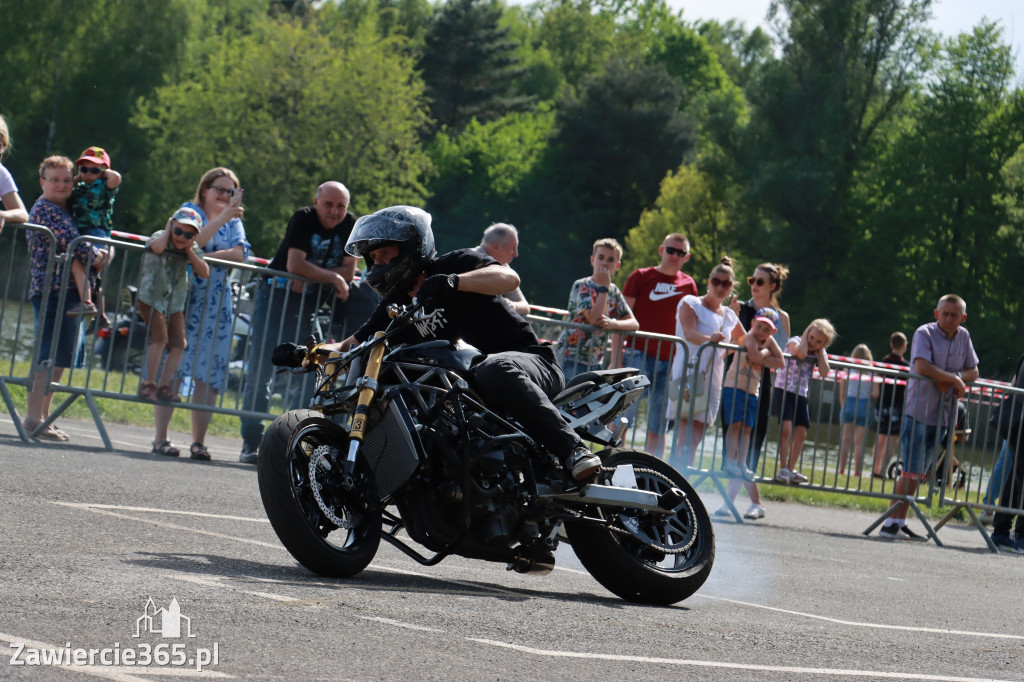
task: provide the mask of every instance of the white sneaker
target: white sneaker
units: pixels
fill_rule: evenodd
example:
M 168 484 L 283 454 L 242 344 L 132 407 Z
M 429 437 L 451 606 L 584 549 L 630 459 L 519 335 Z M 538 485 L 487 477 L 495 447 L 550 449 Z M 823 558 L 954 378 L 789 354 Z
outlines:
M 805 483 L 810 480 L 800 472 L 796 470 L 789 471 L 789 482 L 794 484 Z
M 724 503 L 713 512 L 713 516 L 720 517 L 726 517 L 731 516 L 732 513 L 728 506 Z
M 764 518 L 765 511 L 762 505 L 752 503 L 744 515 L 744 519 L 750 519 L 754 520 Z
M 790 483 L 791 480 L 790 475 L 790 470 L 783 468 L 778 470 L 775 476 L 775 481 L 782 483 Z
M 990 510 L 985 510 L 979 515 L 979 519 L 983 525 L 992 525 L 994 518 L 994 512 Z

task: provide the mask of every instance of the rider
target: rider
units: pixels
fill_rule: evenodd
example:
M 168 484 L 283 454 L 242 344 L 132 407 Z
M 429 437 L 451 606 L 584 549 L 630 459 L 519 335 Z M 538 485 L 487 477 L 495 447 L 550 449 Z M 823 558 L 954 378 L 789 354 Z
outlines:
M 519 286 L 519 275 L 492 258 L 467 248 L 436 256 L 430 214 L 416 207 L 394 206 L 358 219 L 345 248 L 348 253 L 366 260 L 365 280 L 383 299 L 366 323 L 349 338 L 328 348 L 340 350 L 367 339 L 388 325 L 388 304 L 409 304 L 415 296 L 431 314 L 423 321 L 409 326 L 405 342 L 435 339 L 462 340 L 486 354 L 473 368 L 478 395 L 488 404 L 517 419 L 534 438 L 552 454 L 560 456 L 575 480 L 591 479 L 601 466 L 600 458 L 588 450 L 549 399 L 562 390 L 565 382 L 550 345 L 541 343 L 529 323 L 514 311 L 503 295 Z

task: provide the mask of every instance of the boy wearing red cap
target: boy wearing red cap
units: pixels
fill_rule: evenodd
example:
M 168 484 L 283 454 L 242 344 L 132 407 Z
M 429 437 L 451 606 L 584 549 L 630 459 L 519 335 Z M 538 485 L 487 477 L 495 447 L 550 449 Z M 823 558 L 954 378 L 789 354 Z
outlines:
M 70 212 L 80 235 L 105 238 L 109 238 L 113 227 L 112 216 L 115 199 L 122 179 L 119 173 L 110 168 L 111 161 L 107 152 L 102 147 L 92 146 L 84 150 L 76 162 L 78 172 L 69 202 Z M 73 259 L 71 268 L 73 277 L 80 294 L 81 302 L 66 313 L 70 316 L 94 315 L 99 311 L 92 301 L 91 290 L 86 275 L 85 264 Z M 108 252 L 104 249 L 98 252 L 92 264 L 97 271 L 105 267 L 109 258 Z M 102 306 L 102 294 L 97 294 Z M 99 281 L 96 289 L 99 293 Z

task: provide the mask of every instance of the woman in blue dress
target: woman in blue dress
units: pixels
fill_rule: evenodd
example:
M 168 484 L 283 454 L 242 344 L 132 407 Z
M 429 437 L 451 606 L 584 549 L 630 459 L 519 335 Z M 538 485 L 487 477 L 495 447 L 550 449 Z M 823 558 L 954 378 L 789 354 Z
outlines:
M 186 351 L 179 366 L 178 379 L 188 379 L 192 405 L 214 405 L 226 383 L 234 314 L 227 269 L 211 264 L 210 276 L 206 279 L 193 278 L 186 311 Z M 250 249 L 241 218 L 245 210 L 240 206 L 241 192 L 235 172 L 219 166 L 206 172 L 199 183 L 193 200 L 182 205 L 198 211 L 205 223 L 196 237 L 196 243 L 203 249 L 205 258 L 244 262 Z M 201 410 L 192 410 L 191 417 L 193 443 L 190 448 L 190 457 L 208 461 L 210 457 L 204 441 L 213 413 Z M 155 406 L 158 432 L 170 422 L 173 404 Z

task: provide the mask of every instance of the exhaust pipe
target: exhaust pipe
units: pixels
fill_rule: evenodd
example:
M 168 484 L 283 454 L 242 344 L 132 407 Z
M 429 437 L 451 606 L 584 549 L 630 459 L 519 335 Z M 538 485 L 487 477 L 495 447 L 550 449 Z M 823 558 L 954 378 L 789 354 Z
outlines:
M 531 573 L 539 575 L 546 575 L 552 572 L 555 565 L 555 559 L 552 554 L 546 553 L 539 556 L 533 556 L 524 554 L 521 548 L 516 548 L 512 558 L 507 566 L 507 570 L 523 574 Z

